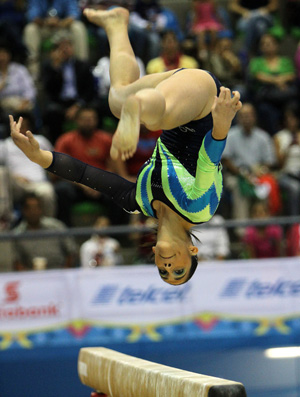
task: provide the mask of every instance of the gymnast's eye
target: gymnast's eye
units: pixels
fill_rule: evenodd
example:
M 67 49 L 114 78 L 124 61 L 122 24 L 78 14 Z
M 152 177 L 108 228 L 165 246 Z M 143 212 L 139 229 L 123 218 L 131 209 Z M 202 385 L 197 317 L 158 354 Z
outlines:
M 159 269 L 159 272 L 161 276 L 165 276 L 169 273 L 167 271 L 163 269 Z
M 180 275 L 182 275 L 184 273 L 185 269 L 178 269 L 180 270 L 175 270 L 174 273 L 179 276 Z

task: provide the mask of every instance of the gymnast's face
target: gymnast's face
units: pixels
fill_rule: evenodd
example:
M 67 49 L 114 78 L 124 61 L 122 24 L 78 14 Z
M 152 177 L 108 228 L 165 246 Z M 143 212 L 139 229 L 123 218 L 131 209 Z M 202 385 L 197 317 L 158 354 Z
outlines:
M 158 269 L 161 278 L 166 282 L 173 285 L 179 285 L 183 283 L 188 279 L 191 266 L 191 257 L 197 254 L 198 249 L 189 242 L 188 244 L 184 241 L 180 242 L 176 241 L 176 243 L 174 242 L 158 241 L 155 247 L 152 248 L 155 255 L 155 263 Z

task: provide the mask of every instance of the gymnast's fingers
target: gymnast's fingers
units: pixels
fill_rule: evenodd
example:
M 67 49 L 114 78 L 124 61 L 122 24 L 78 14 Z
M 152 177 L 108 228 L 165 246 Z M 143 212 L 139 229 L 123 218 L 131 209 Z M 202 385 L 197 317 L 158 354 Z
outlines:
M 223 86 L 220 87 L 220 92 L 218 97 L 220 102 L 220 100 L 223 100 L 225 99 L 226 91 L 225 92 L 226 88 Z
M 233 91 L 232 94 L 232 101 L 235 106 L 240 100 L 240 93 L 237 91 Z
M 231 92 L 229 88 L 225 88 L 224 91 L 224 99 L 228 101 L 229 100 L 231 99 Z

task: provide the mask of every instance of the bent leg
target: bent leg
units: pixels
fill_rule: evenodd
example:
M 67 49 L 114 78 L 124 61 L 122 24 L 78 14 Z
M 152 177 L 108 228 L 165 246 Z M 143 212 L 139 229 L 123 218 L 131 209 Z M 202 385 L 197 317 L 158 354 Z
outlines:
M 139 79 L 140 71 L 128 35 L 128 24 L 129 14 L 126 9 L 120 7 L 107 11 L 87 9 L 83 12 L 91 22 L 105 29 L 108 38 L 110 49 L 110 74 L 111 86 L 109 96 L 109 102 L 112 113 L 119 118 L 121 113 L 122 107 L 128 97 L 135 94 L 139 91 L 143 89 L 156 87 L 159 83 L 170 76 L 174 72 L 161 73 L 153 75 L 149 75 Z
M 126 86 L 138 79 L 140 74 L 139 68 L 133 51 L 131 45 L 128 34 L 129 11 L 123 8 L 119 7 L 108 11 L 86 9 L 84 12 L 86 16 L 90 21 L 103 28 L 104 28 L 108 38 L 110 49 L 110 73 L 111 87 L 114 91 L 121 87 Z M 111 107 L 112 112 L 116 113 L 114 104 L 112 99 Z

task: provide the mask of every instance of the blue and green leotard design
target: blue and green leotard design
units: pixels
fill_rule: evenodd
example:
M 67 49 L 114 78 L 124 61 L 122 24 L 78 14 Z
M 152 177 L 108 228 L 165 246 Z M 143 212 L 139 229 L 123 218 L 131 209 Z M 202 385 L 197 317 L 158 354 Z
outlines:
M 191 169 L 187 169 L 183 165 L 174 155 L 162 141 L 162 137 L 158 139 L 153 155 L 144 166 L 140 172 L 137 180 L 136 197 L 137 202 L 142 212 L 147 216 L 155 217 L 155 212 L 152 206 L 154 200 L 159 200 L 167 205 L 187 221 L 191 223 L 196 224 L 208 221 L 214 214 L 219 204 L 222 192 L 222 176 L 220 163 L 220 159 L 225 146 L 225 140 L 219 141 L 212 139 L 211 130 L 204 136 L 198 155 L 195 172 Z M 181 132 L 182 135 L 186 134 Z

